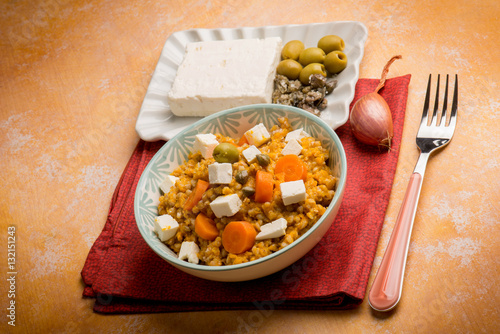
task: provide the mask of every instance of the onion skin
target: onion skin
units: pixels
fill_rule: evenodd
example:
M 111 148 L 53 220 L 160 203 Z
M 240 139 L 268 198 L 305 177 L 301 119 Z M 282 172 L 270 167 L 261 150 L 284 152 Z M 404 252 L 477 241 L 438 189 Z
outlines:
M 383 97 L 377 93 L 383 88 L 385 84 L 390 65 L 396 60 L 403 58 L 400 54 L 391 58 L 384 67 L 381 76 L 379 83 L 374 92 L 368 94 L 360 98 L 353 106 L 350 117 L 350 123 L 353 134 L 360 142 L 370 145 L 382 147 L 387 147 L 390 152 L 391 147 L 391 143 L 393 136 L 393 123 L 391 111 L 387 103 Z
M 350 117 L 350 123 L 352 131 L 355 137 L 361 142 L 369 145 L 387 147 L 390 151 L 391 145 L 391 141 L 393 137 L 393 122 L 391 113 L 388 105 L 384 98 L 374 91 L 360 98 L 353 106 Z

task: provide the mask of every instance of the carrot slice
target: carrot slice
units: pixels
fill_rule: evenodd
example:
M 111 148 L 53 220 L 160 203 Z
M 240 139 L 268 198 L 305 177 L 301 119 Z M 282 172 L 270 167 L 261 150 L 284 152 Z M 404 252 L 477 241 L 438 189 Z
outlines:
M 198 179 L 198 181 L 194 189 L 190 195 L 189 196 L 183 208 L 186 210 L 190 211 L 201 199 L 204 193 L 208 188 L 209 187 L 209 183 L 208 182 L 201 179 Z
M 244 146 L 242 145 L 247 144 L 249 143 L 245 135 L 243 135 L 240 139 L 238 143 L 238 146 Z
M 222 243 L 225 250 L 230 253 L 236 254 L 240 254 L 251 249 L 255 243 L 255 239 L 257 234 L 255 229 L 249 222 L 243 221 L 233 221 L 227 224 L 222 234 Z
M 291 154 L 289 155 L 285 155 L 279 158 L 276 163 L 274 173 L 279 174 L 284 173 L 284 182 L 295 181 L 301 179 L 306 181 L 307 177 L 307 167 L 304 161 L 296 155 Z
M 212 241 L 216 239 L 216 238 L 219 234 L 219 232 L 214 221 L 203 213 L 199 213 L 196 218 L 195 221 L 195 231 L 201 238 Z
M 270 173 L 262 170 L 258 170 L 256 174 L 255 195 L 254 200 L 260 203 L 269 202 L 272 200 L 274 184 L 273 177 L 274 176 Z

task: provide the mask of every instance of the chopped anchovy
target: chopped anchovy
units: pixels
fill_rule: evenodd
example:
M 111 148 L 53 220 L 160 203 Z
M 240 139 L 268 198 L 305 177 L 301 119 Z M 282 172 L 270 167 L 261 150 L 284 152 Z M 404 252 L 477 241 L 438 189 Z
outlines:
M 318 116 L 327 106 L 328 102 L 325 96 L 333 92 L 337 84 L 337 80 L 332 78 L 326 78 L 319 74 L 311 75 L 310 80 L 310 85 L 304 87 L 299 80 L 290 80 L 286 77 L 278 74 L 275 78 L 275 83 L 272 98 L 272 103 L 299 107 Z
M 333 91 L 336 87 L 338 82 L 336 79 L 328 79 L 326 82 L 326 93 L 327 95 L 333 92 Z
M 326 84 L 326 77 L 322 76 L 324 75 L 317 74 L 315 74 L 311 76 L 309 80 L 312 88 L 316 89 L 321 88 L 323 88 Z

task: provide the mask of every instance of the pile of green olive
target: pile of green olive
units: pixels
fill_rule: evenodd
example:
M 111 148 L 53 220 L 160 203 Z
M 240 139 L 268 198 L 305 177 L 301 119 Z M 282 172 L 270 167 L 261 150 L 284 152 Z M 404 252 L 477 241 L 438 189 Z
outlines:
M 305 48 L 304 43 L 298 40 L 292 40 L 285 44 L 281 53 L 281 61 L 277 67 L 277 73 L 285 76 L 291 80 L 299 79 L 303 85 L 309 85 L 309 77 L 314 74 L 320 74 L 326 77 L 330 74 L 338 74 L 347 67 L 347 57 L 343 51 L 345 46 L 343 39 L 335 35 L 328 35 L 321 38 L 318 42 L 316 47 Z

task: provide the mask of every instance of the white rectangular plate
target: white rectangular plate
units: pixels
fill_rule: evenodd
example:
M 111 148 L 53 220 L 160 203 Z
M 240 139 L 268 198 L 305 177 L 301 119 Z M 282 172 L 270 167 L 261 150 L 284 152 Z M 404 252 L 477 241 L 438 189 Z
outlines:
M 349 113 L 349 106 L 354 96 L 355 85 L 359 77 L 359 65 L 363 57 L 364 47 L 368 34 L 366 27 L 361 22 L 349 21 L 278 26 L 208 29 L 195 29 L 177 32 L 173 33 L 166 41 L 149 85 L 136 122 L 136 130 L 141 139 L 148 141 L 168 140 L 188 126 L 201 118 L 199 117 L 181 117 L 174 115 L 171 111 L 168 103 L 167 94 L 171 88 L 178 67 L 183 59 L 187 43 L 201 41 L 242 39 L 276 37 L 281 37 L 284 44 L 291 40 L 300 40 L 304 42 L 306 48 L 316 46 L 319 39 L 326 35 L 334 34 L 340 36 L 345 42 L 344 52 L 348 59 L 348 65 L 337 77 L 338 83 L 333 93 L 327 96 L 328 107 L 322 111 L 320 117 L 334 129 L 346 123 Z

